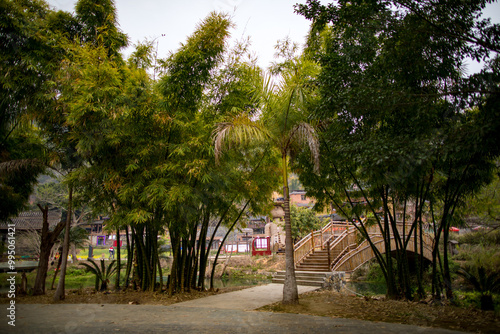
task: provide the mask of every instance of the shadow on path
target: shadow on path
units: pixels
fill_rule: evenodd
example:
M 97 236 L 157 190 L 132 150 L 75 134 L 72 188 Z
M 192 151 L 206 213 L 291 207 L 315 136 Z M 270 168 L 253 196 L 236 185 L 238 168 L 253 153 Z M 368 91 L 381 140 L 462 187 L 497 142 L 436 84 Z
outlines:
M 239 333 L 322 333 L 329 332 L 346 333 L 464 333 L 449 330 L 347 319 L 251 311 L 259 307 L 281 300 L 283 285 L 277 284 L 270 284 L 208 297 L 167 306 L 151 305 L 95 304 L 24 304 L 16 305 L 16 327 L 7 324 L 6 309 L 7 305 L 1 305 L 3 317 L 0 321 L 0 333 L 54 334 L 59 333 L 75 334 L 98 333 Z M 308 287 L 299 287 L 301 293 L 316 289 Z

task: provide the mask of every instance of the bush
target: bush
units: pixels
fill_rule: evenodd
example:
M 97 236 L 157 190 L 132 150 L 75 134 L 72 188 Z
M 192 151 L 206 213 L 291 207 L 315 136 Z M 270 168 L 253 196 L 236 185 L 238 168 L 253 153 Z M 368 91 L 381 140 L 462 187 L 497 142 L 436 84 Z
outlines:
M 464 244 L 474 245 L 491 246 L 496 246 L 500 245 L 500 230 L 495 230 L 489 231 L 485 230 L 487 231 L 470 232 L 459 236 L 458 239 L 459 243 Z
M 467 262 L 462 266 L 466 268 L 477 267 L 484 267 L 487 272 L 495 272 L 500 273 L 500 248 L 492 246 L 474 245 L 465 245 L 460 247 L 459 254 L 454 257 L 454 260 L 458 260 Z
M 80 268 L 75 266 L 71 266 L 67 268 L 66 275 L 69 276 L 80 276 L 85 275 L 87 271 L 83 268 Z
M 457 301 L 459 306 L 465 308 L 470 308 L 481 309 L 481 293 L 474 291 L 470 292 L 457 292 Z M 494 293 L 493 298 L 493 302 L 495 311 L 497 314 L 500 313 L 500 295 Z
M 370 265 L 366 276 L 367 280 L 367 281 L 376 282 L 385 282 L 385 278 L 383 274 L 382 269 L 379 264 L 376 260 L 371 260 Z
M 457 299 L 458 302 L 461 307 L 468 308 L 473 308 L 480 309 L 480 298 L 481 294 L 480 293 L 476 291 L 471 291 L 473 292 L 461 292 Z

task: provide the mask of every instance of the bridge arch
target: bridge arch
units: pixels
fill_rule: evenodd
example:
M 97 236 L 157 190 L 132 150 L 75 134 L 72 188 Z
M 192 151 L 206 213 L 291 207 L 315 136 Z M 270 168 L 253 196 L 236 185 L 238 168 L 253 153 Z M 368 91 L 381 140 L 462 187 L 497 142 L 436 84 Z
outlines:
M 346 253 L 333 267 L 333 271 L 338 271 L 351 272 L 356 270 L 364 264 L 374 258 L 375 258 L 375 254 L 369 243 L 365 240 L 357 247 Z M 433 241 L 431 237 L 425 234 L 424 233 L 423 242 L 423 257 L 430 262 L 432 262 L 432 245 Z M 386 252 L 384 240 L 380 237 L 373 237 L 372 240 L 373 243 L 380 253 L 384 254 Z M 415 247 L 414 239 L 410 239 L 407 246 L 407 252 L 416 255 L 414 251 Z M 391 239 L 391 250 L 396 249 L 396 242 L 393 236 Z M 420 250 L 420 245 L 417 245 L 417 249 Z

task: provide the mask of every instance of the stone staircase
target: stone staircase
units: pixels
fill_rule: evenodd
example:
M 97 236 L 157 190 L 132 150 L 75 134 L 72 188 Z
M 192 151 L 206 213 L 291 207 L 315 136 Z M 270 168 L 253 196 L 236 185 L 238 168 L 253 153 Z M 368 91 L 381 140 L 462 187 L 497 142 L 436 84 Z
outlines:
M 328 250 L 317 250 L 313 253 L 309 254 L 302 262 L 296 265 L 296 271 L 321 272 L 328 272 L 331 270 L 328 263 Z
M 297 285 L 308 286 L 313 286 L 322 287 L 327 273 L 325 272 L 297 271 L 295 271 L 296 281 Z M 274 274 L 272 282 L 273 283 L 283 284 L 285 277 L 285 271 L 281 271 Z

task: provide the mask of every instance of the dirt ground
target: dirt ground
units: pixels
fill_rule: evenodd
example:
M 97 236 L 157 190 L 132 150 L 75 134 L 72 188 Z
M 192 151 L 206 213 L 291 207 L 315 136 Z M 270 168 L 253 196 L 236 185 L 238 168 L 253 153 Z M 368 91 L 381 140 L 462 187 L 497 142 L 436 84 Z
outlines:
M 340 292 L 325 290 L 321 290 L 301 295 L 299 305 L 284 306 L 279 303 L 266 306 L 259 310 L 266 311 L 304 314 L 340 318 L 351 318 L 370 321 L 400 323 L 421 326 L 442 328 L 479 333 L 500 333 L 500 316 L 490 312 L 445 305 L 436 306 L 426 302 L 408 302 L 387 300 L 382 297 L 373 298 L 359 297 Z M 59 303 L 79 304 L 83 303 L 96 304 L 129 304 L 168 305 L 221 293 L 238 290 L 245 287 L 227 287 L 212 291 L 198 291 L 194 290 L 189 293 L 181 293 L 170 297 L 165 293 L 154 292 L 122 291 L 95 292 L 92 288 L 72 290 L 67 290 L 65 300 Z M 233 257 L 227 264 L 226 273 L 230 275 L 235 272 L 267 274 L 284 268 L 284 261 L 279 257 L 260 258 L 242 257 Z M 16 303 L 52 304 L 53 291 L 48 290 L 46 296 L 16 296 Z M 8 299 L 4 295 L 0 300 L 0 304 L 8 303 Z
M 304 294 L 300 296 L 299 305 L 284 305 L 277 303 L 263 307 L 259 310 L 266 311 L 303 314 L 342 318 L 350 318 L 371 321 L 397 323 L 429 327 L 441 328 L 478 333 L 500 333 L 500 317 L 495 315 L 492 311 L 482 311 L 474 309 L 467 309 L 446 305 L 431 305 L 425 302 L 410 302 L 387 300 L 382 297 L 372 298 L 347 295 L 333 291 L 323 290 Z
M 181 302 L 237 290 L 243 289 L 245 287 L 227 287 L 210 291 L 201 291 L 193 290 L 188 293 L 180 293 L 170 296 L 166 293 L 154 292 L 143 292 L 131 290 L 119 291 L 110 290 L 105 292 L 96 292 L 91 288 L 72 290 L 66 290 L 66 295 L 64 301 L 54 302 L 53 297 L 55 290 L 47 290 L 45 295 L 38 296 L 16 295 L 16 303 L 23 304 L 55 304 L 59 303 L 70 304 L 136 304 L 159 305 L 169 305 Z M 0 304 L 4 304 L 9 303 L 9 299 L 4 296 L 0 297 Z

